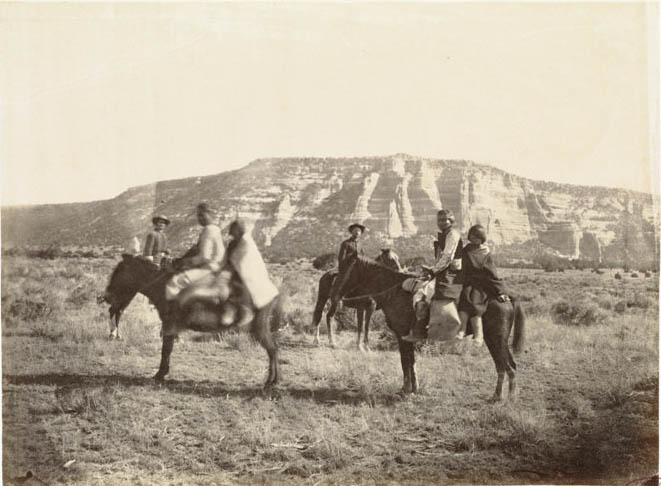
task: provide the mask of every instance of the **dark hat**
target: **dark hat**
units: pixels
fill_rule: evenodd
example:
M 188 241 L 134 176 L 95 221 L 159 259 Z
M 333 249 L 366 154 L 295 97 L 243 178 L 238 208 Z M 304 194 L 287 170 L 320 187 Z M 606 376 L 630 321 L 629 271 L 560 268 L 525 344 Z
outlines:
M 155 224 L 159 221 L 163 221 L 167 225 L 171 224 L 170 223 L 170 221 L 166 216 L 162 215 L 157 215 L 152 218 L 153 225 L 154 224 Z
M 357 227 L 360 228 L 362 233 L 363 233 L 366 231 L 366 227 L 364 225 L 357 223 L 353 223 L 348 227 L 348 231 L 351 232 L 353 228 Z

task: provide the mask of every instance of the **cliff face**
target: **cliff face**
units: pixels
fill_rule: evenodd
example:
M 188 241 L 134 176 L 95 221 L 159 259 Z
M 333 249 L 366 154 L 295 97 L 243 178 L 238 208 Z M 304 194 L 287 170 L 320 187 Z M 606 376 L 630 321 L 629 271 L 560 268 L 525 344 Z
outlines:
M 530 242 L 539 243 L 550 252 L 573 258 L 625 260 L 635 247 L 634 257 L 643 260 L 655 260 L 657 252 L 652 195 L 617 189 L 565 185 L 524 179 L 487 166 L 464 161 L 435 160 L 398 155 L 389 157 L 342 159 L 269 159 L 256 161 L 242 169 L 213 176 L 162 182 L 131 189 L 111 200 L 88 203 L 2 209 L 3 244 L 120 245 L 134 235 L 148 232 L 152 213 L 165 213 L 173 220 L 167 232 L 174 249 L 181 249 L 194 242 L 198 231 L 193 209 L 198 201 L 205 200 L 219 208 L 221 226 L 226 227 L 237 214 L 254 222 L 253 235 L 267 255 L 274 257 L 314 256 L 336 250 L 350 222 L 361 222 L 369 228 L 365 241 L 367 250 L 376 255 L 378 247 L 392 240 L 394 248 L 410 256 L 431 254 L 430 242 L 436 232 L 436 211 L 442 207 L 453 210 L 457 218 L 457 227 L 465 234 L 471 225 L 479 223 L 487 228 L 491 245 L 497 250 Z

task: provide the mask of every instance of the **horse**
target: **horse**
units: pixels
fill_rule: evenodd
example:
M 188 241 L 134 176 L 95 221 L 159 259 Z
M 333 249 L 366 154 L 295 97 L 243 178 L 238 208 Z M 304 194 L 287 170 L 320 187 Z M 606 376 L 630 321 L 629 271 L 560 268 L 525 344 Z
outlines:
M 368 339 L 369 323 L 373 313 L 377 310 L 377 305 L 375 301 L 369 297 L 355 300 L 351 299 L 351 293 L 342 303 L 350 308 L 356 309 L 357 319 L 357 346 L 359 350 L 364 351 L 369 350 L 368 343 Z M 319 345 L 319 338 L 320 324 L 324 307 L 330 296 L 331 290 L 338 275 L 337 270 L 331 270 L 326 272 L 320 277 L 318 289 L 318 295 L 317 300 L 313 314 L 313 320 L 312 324 L 315 328 L 314 344 Z M 331 302 L 331 306 L 326 315 L 326 320 L 330 346 L 335 348 L 331 322 L 337 310 L 338 301 Z M 361 334 L 363 338 L 361 341 Z
M 356 310 L 357 324 L 357 348 L 361 351 L 369 351 L 368 339 L 369 325 L 373 313 L 379 308 L 374 300 L 368 297 L 364 298 L 357 298 L 349 292 L 342 301 L 343 305 Z M 338 270 L 330 270 L 322 275 L 319 281 L 317 302 L 314 309 L 312 326 L 315 326 L 315 337 L 313 343 L 319 345 L 320 322 L 325 305 L 330 296 L 333 285 L 338 275 Z M 382 249 L 382 253 L 377 258 L 375 262 L 398 271 L 402 270 L 397 254 L 389 249 Z M 326 318 L 330 347 L 335 347 L 331 322 L 337 310 L 337 301 L 332 300 Z M 361 341 L 361 334 L 364 339 Z
M 415 393 L 419 390 L 415 366 L 414 344 L 403 340 L 402 336 L 407 335 L 416 320 L 412 301 L 413 295 L 402 288 L 402 283 L 412 276 L 385 267 L 367 258 L 355 256 L 341 275 L 342 283 L 333 299 L 337 299 L 347 294 L 347 288 L 353 293 L 364 296 L 370 296 L 383 311 L 387 325 L 394 332 L 398 343 L 403 374 L 403 382 L 402 393 Z M 525 318 L 522 308 L 515 299 L 502 303 L 493 298 L 489 303 L 483 318 L 483 329 L 484 339 L 495 364 L 498 377 L 495 392 L 490 401 L 502 401 L 504 377 L 506 373 L 509 381 L 509 398 L 514 399 L 516 395 L 516 386 L 515 373 L 516 365 L 508 344 L 511 331 L 514 330 L 513 347 L 515 354 L 521 352 L 524 342 Z
M 221 316 L 224 311 L 223 303 L 219 304 L 203 301 L 196 301 L 182 309 L 174 302 L 167 301 L 165 297 L 165 286 L 175 272 L 168 269 L 161 270 L 150 262 L 131 255 L 122 255 L 122 259 L 113 271 L 102 299 L 111 304 L 111 309 L 124 309 L 136 294 L 140 293 L 148 297 L 156 308 L 162 323 L 163 333 L 160 365 L 154 379 L 161 382 L 170 371 L 170 358 L 175 338 L 180 330 L 190 330 L 215 333 L 238 329 L 233 325 L 225 326 L 221 324 Z M 257 311 L 250 325 L 250 333 L 266 350 L 269 360 L 268 372 L 264 388 L 269 389 L 279 382 L 278 349 L 271 330 L 276 329 L 282 317 L 282 302 L 279 295 L 263 308 Z

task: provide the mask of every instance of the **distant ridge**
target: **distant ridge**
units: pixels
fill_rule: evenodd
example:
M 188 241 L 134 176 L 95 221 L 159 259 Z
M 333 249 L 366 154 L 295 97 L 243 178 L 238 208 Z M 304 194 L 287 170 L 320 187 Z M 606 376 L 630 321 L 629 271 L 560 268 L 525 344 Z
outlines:
M 658 235 L 654 220 L 655 204 L 652 195 L 624 189 L 574 185 L 530 180 L 490 166 L 469 161 L 434 159 L 398 154 L 390 156 L 343 158 L 271 158 L 255 160 L 243 168 L 213 175 L 158 182 L 131 188 L 114 198 L 101 201 L 2 208 L 2 245 L 120 247 L 134 235 L 143 236 L 149 229 L 153 213 L 165 213 L 173 220 L 167 234 L 175 250 L 181 250 L 194 242 L 198 231 L 193 209 L 197 202 L 205 200 L 219 208 L 221 225 L 226 227 L 237 213 L 254 223 L 253 236 L 269 258 L 313 257 L 326 252 L 335 252 L 350 222 L 360 221 L 369 228 L 365 241 L 366 249 L 375 254 L 381 245 L 390 244 L 401 253 L 410 256 L 431 254 L 431 240 L 436 233 L 435 214 L 440 207 L 452 209 L 457 217 L 457 226 L 465 233 L 472 224 L 481 223 L 487 227 L 491 244 L 497 254 L 525 259 L 540 251 L 568 257 L 617 262 L 658 262 Z

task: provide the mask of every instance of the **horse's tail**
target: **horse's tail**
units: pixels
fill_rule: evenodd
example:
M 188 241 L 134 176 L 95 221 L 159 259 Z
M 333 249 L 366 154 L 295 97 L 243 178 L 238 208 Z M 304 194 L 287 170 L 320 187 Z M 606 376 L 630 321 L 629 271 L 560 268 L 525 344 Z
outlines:
M 512 299 L 512 303 L 514 307 L 514 320 L 513 343 L 513 350 L 516 355 L 522 352 L 525 341 L 525 315 L 522 308 L 518 302 Z
M 320 321 L 322 316 L 324 307 L 329 297 L 335 277 L 334 273 L 329 271 L 323 274 L 319 281 L 318 294 L 313 316 L 312 326 L 316 327 Z

